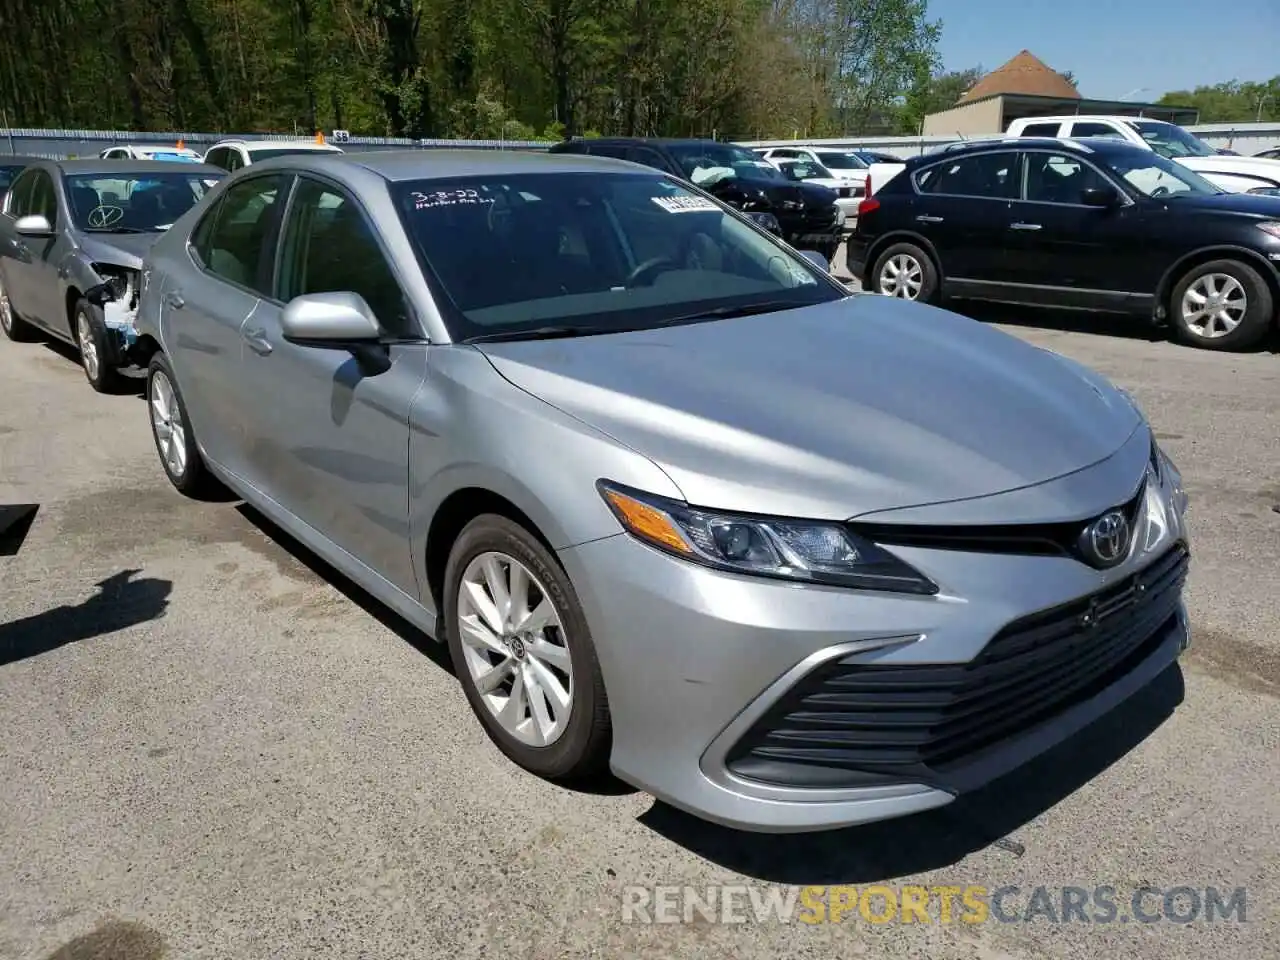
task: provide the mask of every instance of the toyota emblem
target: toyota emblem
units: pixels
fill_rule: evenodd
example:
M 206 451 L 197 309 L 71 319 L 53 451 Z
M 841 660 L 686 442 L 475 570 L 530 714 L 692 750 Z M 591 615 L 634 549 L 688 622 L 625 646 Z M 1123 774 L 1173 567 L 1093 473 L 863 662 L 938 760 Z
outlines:
M 1080 539 L 1080 546 L 1087 560 L 1095 567 L 1104 568 L 1115 566 L 1128 555 L 1131 539 L 1131 529 L 1127 518 L 1121 510 L 1112 510 L 1099 517 L 1086 527 Z

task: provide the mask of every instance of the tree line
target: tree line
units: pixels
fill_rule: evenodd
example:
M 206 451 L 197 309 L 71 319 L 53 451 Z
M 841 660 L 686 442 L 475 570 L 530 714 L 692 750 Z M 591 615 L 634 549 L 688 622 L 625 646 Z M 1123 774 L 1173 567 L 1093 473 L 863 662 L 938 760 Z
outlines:
M 983 74 L 980 68 L 943 72 L 937 48 L 943 24 L 928 17 L 927 0 L 0 0 L 0 125 L 225 133 L 299 133 L 345 128 L 357 135 L 423 138 L 542 139 L 598 134 L 761 138 L 917 132 L 925 114 L 949 107 Z M 1265 85 L 1236 84 L 1168 95 L 1202 107 L 1204 121 L 1280 116 L 1280 97 L 1265 98 Z

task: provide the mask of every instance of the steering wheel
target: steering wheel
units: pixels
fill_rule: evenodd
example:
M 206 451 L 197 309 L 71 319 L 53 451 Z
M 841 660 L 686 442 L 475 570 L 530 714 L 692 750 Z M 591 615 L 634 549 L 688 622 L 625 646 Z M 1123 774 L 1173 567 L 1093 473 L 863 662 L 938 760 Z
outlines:
M 1152 198 L 1156 198 L 1167 195 L 1171 192 L 1167 186 L 1158 186 L 1152 190 L 1150 195 Z
M 657 256 L 644 261 L 635 267 L 628 275 L 625 281 L 625 287 L 630 287 L 641 285 L 641 281 L 646 280 L 649 284 L 659 274 L 673 269 L 677 269 L 679 265 L 668 256 Z

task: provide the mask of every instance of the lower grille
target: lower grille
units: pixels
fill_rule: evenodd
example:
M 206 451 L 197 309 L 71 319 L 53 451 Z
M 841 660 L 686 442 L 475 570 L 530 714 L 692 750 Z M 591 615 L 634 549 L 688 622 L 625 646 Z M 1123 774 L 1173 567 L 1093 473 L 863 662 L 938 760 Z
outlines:
M 802 679 L 750 728 L 727 755 L 728 768 L 741 777 L 789 786 L 859 786 L 918 781 L 946 788 L 948 777 L 977 755 L 1093 696 L 1127 674 L 1159 646 L 1175 618 L 1190 559 L 1185 547 L 1179 544 L 1143 570 L 1091 596 L 1020 619 L 1003 628 L 971 663 L 950 665 L 826 663 Z

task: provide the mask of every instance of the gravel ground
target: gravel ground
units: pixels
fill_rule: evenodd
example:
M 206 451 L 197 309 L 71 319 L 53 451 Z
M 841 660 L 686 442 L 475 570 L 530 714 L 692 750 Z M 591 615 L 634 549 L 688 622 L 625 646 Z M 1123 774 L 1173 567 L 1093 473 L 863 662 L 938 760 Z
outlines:
M 1006 309 L 980 318 L 1097 367 L 1137 394 L 1184 473 L 1192 500 L 1195 561 L 1189 591 L 1195 645 L 1182 663 L 1136 699 L 1046 758 L 938 814 L 824 835 L 781 838 L 738 835 L 700 823 L 622 787 L 575 794 L 520 773 L 489 746 L 436 647 L 342 581 L 246 507 L 186 502 L 168 487 L 157 463 L 139 397 L 93 395 L 68 352 L 45 345 L 0 343 L 0 501 L 42 504 L 24 549 L 0 565 L 0 957 L 45 960 L 208 958 L 604 957 L 723 958 L 807 957 L 1000 958 L 1274 958 L 1280 854 L 1280 615 L 1280 355 L 1217 355 L 1158 342 L 1136 323 Z M 762 892 L 777 884 L 1001 885 L 1115 887 L 1122 905 L 1137 886 L 1247 888 L 1246 923 L 869 923 L 854 914 L 839 924 L 624 923 L 621 903 L 628 885 L 749 884 Z

